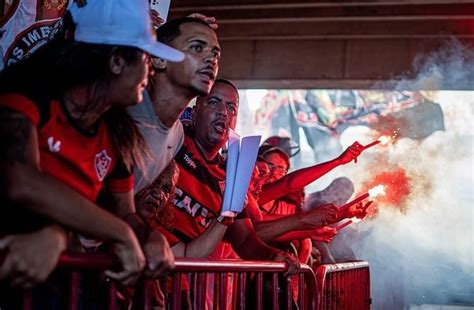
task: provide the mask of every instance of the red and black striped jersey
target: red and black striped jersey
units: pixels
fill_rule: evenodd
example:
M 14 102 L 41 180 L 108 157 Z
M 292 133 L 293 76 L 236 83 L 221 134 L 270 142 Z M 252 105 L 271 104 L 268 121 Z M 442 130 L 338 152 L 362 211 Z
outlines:
M 166 234 L 171 245 L 178 243 L 179 241 L 188 242 L 200 236 L 221 213 L 221 207 L 225 182 L 225 163 L 219 153 L 214 160 L 208 161 L 202 153 L 197 147 L 189 128 L 186 128 L 184 142 L 175 159 L 180 169 L 180 173 L 176 188 L 176 197 L 174 203 L 174 227 L 172 233 L 176 238 Z

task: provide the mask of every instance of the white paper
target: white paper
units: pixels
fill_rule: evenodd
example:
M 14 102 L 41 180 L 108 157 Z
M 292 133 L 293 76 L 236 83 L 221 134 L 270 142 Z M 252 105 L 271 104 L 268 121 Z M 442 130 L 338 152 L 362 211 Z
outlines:
M 236 171 L 238 162 L 240 145 L 240 136 L 232 130 L 229 130 L 228 147 L 227 151 L 226 166 L 226 170 L 225 187 L 223 200 L 222 207 L 222 214 L 226 216 L 231 209 L 232 198 L 232 194 L 234 186 L 235 176 Z M 226 214 L 223 213 L 226 212 Z
M 231 211 L 240 213 L 243 209 L 245 199 L 249 185 L 252 174 L 254 169 L 259 147 L 260 141 L 260 136 L 249 136 L 242 139 L 236 174 L 234 184 L 234 188 L 232 198 Z
M 255 164 L 261 136 L 251 136 L 240 139 L 239 135 L 232 131 L 229 131 L 229 137 L 226 170 L 226 180 L 221 215 L 228 216 L 232 216 L 242 211 L 249 184 Z
M 166 22 L 169 10 L 170 4 L 170 0 L 151 0 L 150 3 L 150 9 L 154 10 L 158 12 L 160 17 L 161 18 Z

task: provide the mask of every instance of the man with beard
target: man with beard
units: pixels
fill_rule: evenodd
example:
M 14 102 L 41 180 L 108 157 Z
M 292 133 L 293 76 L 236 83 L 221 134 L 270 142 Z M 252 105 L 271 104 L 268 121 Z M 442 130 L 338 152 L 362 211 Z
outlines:
M 174 229 L 168 237 L 175 255 L 180 256 L 208 257 L 225 234 L 224 239 L 230 243 L 238 255 L 244 259 L 254 259 L 284 261 L 289 262 L 289 272 L 295 272 L 298 267 L 298 262 L 286 254 L 274 248 L 269 247 L 257 237 L 249 219 L 238 216 L 234 223 L 233 218 L 221 216 L 221 209 L 225 177 L 225 162 L 218 152 L 227 141 L 229 129 L 234 128 L 236 123 L 239 99 L 237 89 L 230 81 L 217 79 L 209 95 L 198 97 L 193 113 L 192 124 L 185 129 L 185 140 L 175 159 L 180 168 L 180 174 L 177 185 L 174 213 L 175 223 Z M 208 233 L 215 227 L 219 227 L 220 233 Z

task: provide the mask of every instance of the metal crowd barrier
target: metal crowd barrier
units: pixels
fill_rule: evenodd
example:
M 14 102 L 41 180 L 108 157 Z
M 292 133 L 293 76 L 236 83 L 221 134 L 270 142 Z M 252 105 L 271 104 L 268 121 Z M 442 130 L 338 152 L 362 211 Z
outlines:
M 317 279 L 320 290 L 320 310 L 363 310 L 370 309 L 371 302 L 370 291 L 370 281 L 369 264 L 364 260 L 359 262 L 353 262 L 333 264 L 319 265 L 314 268 L 316 272 Z
M 170 299 L 171 309 L 181 309 L 181 285 L 182 275 L 191 275 L 197 279 L 193 287 L 196 309 L 206 309 L 207 285 L 207 274 L 214 274 L 212 309 L 245 309 L 246 303 L 246 298 L 253 298 L 256 304 L 256 309 L 278 309 L 279 300 L 278 287 L 278 276 L 284 273 L 287 269 L 287 264 L 267 261 L 225 260 L 193 259 L 176 258 L 175 269 L 172 275 Z M 78 310 L 80 273 L 81 270 L 103 270 L 113 267 L 113 262 L 108 256 L 89 254 L 65 254 L 60 257 L 58 266 L 72 270 L 69 286 L 69 299 L 68 310 Z M 308 265 L 303 265 L 297 275 L 298 279 L 298 309 L 319 309 L 319 298 L 316 277 L 312 269 Z M 146 310 L 151 309 L 151 280 L 145 280 L 143 287 L 140 308 Z M 272 305 L 263 304 L 264 274 L 271 275 L 272 283 Z M 118 310 L 117 299 L 117 287 L 111 280 L 108 284 L 108 310 Z M 292 309 L 293 305 L 291 294 L 291 283 L 287 276 L 286 287 L 286 309 Z M 23 298 L 23 310 L 31 310 L 34 302 L 31 297 L 31 292 L 26 291 Z M 228 274 L 233 274 L 233 280 L 232 301 L 227 300 L 228 295 L 227 278 Z M 256 281 L 255 293 L 250 296 L 246 292 L 246 285 L 251 277 Z

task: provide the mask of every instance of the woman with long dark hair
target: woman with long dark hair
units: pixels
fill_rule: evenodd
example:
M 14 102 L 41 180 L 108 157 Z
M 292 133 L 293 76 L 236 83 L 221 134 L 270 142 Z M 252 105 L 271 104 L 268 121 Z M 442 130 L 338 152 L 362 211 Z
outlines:
M 147 2 L 143 0 L 119 0 L 111 1 L 89 0 L 82 6 L 75 4 L 64 20 L 64 28 L 48 43 L 23 61 L 6 68 L 0 75 L 0 197 L 1 201 L 0 234 L 8 236 L 0 239 L 0 280 L 7 278 L 16 286 L 28 287 L 44 280 L 55 265 L 60 253 L 64 248 L 65 232 L 61 227 L 108 242 L 120 265 L 120 269 L 106 271 L 107 276 L 128 285 L 137 280 L 147 260 L 147 275 L 155 276 L 173 267 L 173 256 L 163 236 L 148 234 L 136 220 L 134 215 L 132 166 L 141 164 L 145 150 L 142 138 L 124 108 L 142 101 L 142 92 L 147 85 L 149 70 L 149 54 L 172 61 L 179 61 L 184 57 L 181 53 L 156 41 L 152 34 Z M 99 193 L 103 188 L 111 195 L 117 217 L 95 204 Z M 135 232 L 120 217 L 134 224 Z M 143 244 L 142 251 L 135 233 Z M 152 260 L 151 253 L 158 257 Z

